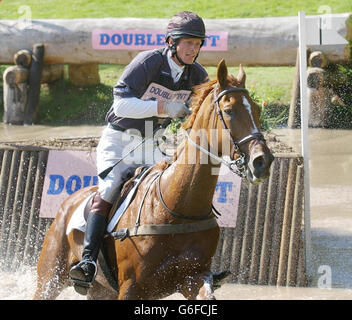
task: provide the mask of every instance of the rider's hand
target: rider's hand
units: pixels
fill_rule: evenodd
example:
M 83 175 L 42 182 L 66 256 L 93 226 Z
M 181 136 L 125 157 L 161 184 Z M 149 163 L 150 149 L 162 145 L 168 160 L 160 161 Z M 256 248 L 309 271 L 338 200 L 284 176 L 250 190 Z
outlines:
M 162 111 L 163 114 L 167 114 L 170 117 L 175 119 L 180 118 L 182 118 L 191 113 L 189 109 L 185 104 L 177 102 L 171 101 L 166 101 L 163 106 Z

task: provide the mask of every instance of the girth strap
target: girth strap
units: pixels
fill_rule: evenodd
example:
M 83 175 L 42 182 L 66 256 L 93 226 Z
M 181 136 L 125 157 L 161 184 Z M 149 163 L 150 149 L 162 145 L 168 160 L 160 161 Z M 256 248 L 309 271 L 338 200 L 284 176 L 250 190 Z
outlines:
M 109 234 L 115 238 L 113 239 L 119 239 L 122 241 L 129 237 L 147 235 L 173 234 L 189 233 L 202 231 L 214 228 L 218 226 L 216 218 L 209 219 L 193 223 L 175 224 L 148 225 L 144 225 L 136 227 L 126 228 L 120 229 L 114 232 Z

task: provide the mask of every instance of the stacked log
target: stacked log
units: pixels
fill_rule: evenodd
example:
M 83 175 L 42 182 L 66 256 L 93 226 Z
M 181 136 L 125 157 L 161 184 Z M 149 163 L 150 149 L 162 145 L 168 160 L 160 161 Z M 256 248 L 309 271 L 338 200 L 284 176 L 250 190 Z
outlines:
M 64 72 L 64 65 L 60 64 L 43 65 L 44 49 L 44 45 L 37 45 L 33 46 L 33 52 L 26 50 L 20 50 L 14 54 L 14 66 L 11 66 L 6 69 L 3 76 L 4 90 L 4 115 L 3 119 L 4 123 L 17 125 L 26 124 L 32 124 L 35 120 L 38 110 L 40 87 L 41 83 L 51 83 L 63 78 Z
M 308 61 L 309 68 L 307 72 L 307 88 L 309 113 L 308 124 L 309 127 L 329 127 L 333 126 L 333 109 L 335 105 L 339 105 L 343 106 L 344 104 L 332 88 L 331 78 L 326 68 L 329 66 L 329 62 L 326 56 L 320 51 L 314 51 L 306 56 L 309 56 Z M 297 55 L 296 70 L 296 74 L 294 82 L 288 124 L 288 128 L 295 128 L 300 126 L 300 99 L 299 64 L 298 56 Z

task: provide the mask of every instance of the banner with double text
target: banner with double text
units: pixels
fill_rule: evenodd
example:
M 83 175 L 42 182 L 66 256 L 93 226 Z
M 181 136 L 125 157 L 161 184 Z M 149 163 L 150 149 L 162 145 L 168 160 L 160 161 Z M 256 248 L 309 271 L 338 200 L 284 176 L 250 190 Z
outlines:
M 120 30 L 98 29 L 92 30 L 92 48 L 98 50 L 147 50 L 159 48 L 165 46 L 165 34 L 163 31 L 151 30 L 144 30 L 134 29 Z M 228 51 L 228 31 L 209 31 L 201 50 L 206 51 Z
M 53 218 L 55 217 L 62 202 L 70 195 L 82 188 L 99 184 L 96 169 L 96 152 L 69 150 L 50 150 L 49 153 L 46 171 L 43 188 L 40 212 L 40 217 L 45 218 Z M 226 167 L 222 166 L 219 173 L 219 177 L 213 199 L 213 205 L 221 214 L 218 220 L 219 227 L 235 227 L 237 215 L 241 184 L 241 179 L 236 175 L 229 171 Z

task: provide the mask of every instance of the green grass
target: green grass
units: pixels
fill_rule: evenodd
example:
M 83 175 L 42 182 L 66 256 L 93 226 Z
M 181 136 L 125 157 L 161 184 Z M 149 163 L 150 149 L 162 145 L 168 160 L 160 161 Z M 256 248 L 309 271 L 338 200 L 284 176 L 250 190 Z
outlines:
M 279 16 L 296 16 L 299 11 L 305 11 L 307 15 L 327 13 L 342 13 L 352 11 L 352 0 L 325 0 L 322 4 L 321 0 L 297 0 L 293 1 L 275 0 L 256 1 L 252 0 L 185 0 L 181 1 L 147 0 L 98 0 L 92 1 L 74 0 L 62 0 L 58 2 L 51 0 L 28 0 L 24 1 L 2 0 L 0 4 L 0 19 L 4 19 L 85 18 L 123 17 L 170 18 L 173 13 L 183 10 L 190 10 L 196 12 L 204 18 L 245 18 Z M 41 91 L 39 109 L 38 124 L 76 124 L 80 123 L 93 124 L 103 124 L 105 115 L 112 102 L 112 88 L 121 74 L 124 66 L 112 65 L 100 65 L 101 85 L 85 88 L 77 88 L 71 85 L 66 74 L 65 79 L 49 86 L 43 85 Z M 292 83 L 294 75 L 294 67 L 244 67 L 247 74 L 247 86 L 259 102 L 265 101 L 271 109 L 272 114 L 279 114 L 284 106 L 287 110 L 290 100 Z M 2 96 L 2 74 L 6 67 L 0 65 L 0 96 Z M 215 79 L 216 67 L 207 68 L 211 78 Z M 0 101 L 0 114 L 1 120 L 3 115 L 3 102 Z M 229 71 L 236 76 L 238 69 L 230 67 Z M 320 11 L 328 7 L 330 12 Z
M 64 80 L 60 81 L 50 86 L 46 85 L 42 86 L 40 102 L 38 123 L 45 124 L 77 124 L 81 123 L 92 124 L 103 124 L 106 112 L 110 107 L 113 101 L 112 88 L 123 71 L 124 66 L 114 65 L 101 65 L 99 71 L 101 79 L 101 85 L 84 88 L 77 88 L 72 86 L 67 78 L 67 72 Z M 267 102 L 270 107 L 274 109 L 281 106 L 288 106 L 290 99 L 290 95 L 294 70 L 293 67 L 249 67 L 245 69 L 247 76 L 247 86 L 251 92 L 255 93 L 255 97 L 260 104 L 263 101 Z M 207 69 L 211 78 L 215 79 L 216 67 L 208 67 Z M 229 68 L 229 72 L 237 75 L 237 68 Z
M 113 101 L 112 88 L 121 74 L 124 68 L 122 65 L 99 65 L 99 71 L 101 82 L 99 85 L 85 88 L 78 88 L 71 85 L 67 75 L 67 67 L 65 71 L 65 78 L 50 85 L 42 85 L 40 94 L 39 111 L 37 122 L 39 124 L 59 125 L 90 124 L 103 124 L 106 112 L 110 107 Z M 274 109 L 273 114 L 278 114 L 284 105 L 287 109 L 290 101 L 292 82 L 294 74 L 294 67 L 244 67 L 245 71 L 247 75 L 246 86 L 255 96 L 258 103 L 266 102 L 270 108 Z M 211 79 L 215 79 L 216 75 L 216 67 L 206 67 Z M 236 76 L 239 68 L 229 67 L 229 72 Z M 0 103 L 0 119 L 3 115 L 2 100 Z M 7 66 L 0 66 L 0 77 L 3 72 Z M 2 83 L 0 79 L 0 94 L 2 97 Z
M 59 1 L 49 0 L 28 0 L 24 1 L 4 0 L 0 2 L 0 19 L 19 19 L 24 13 L 18 12 L 19 8 L 24 5 L 30 8 L 32 19 L 55 18 L 92 18 L 115 17 L 144 17 L 169 18 L 173 13 L 184 10 L 188 10 L 196 12 L 201 16 L 205 18 L 235 18 L 254 17 L 277 16 L 296 16 L 298 11 L 304 11 L 310 15 L 319 14 L 319 7 L 321 11 L 324 6 L 328 6 L 332 13 L 342 13 L 352 11 L 352 2 L 348 0 L 308 0 L 297 0 L 293 1 L 281 0 L 267 0 L 263 1 L 251 0 L 190 0 L 176 1 L 154 0 L 97 0 L 93 1 L 79 0 L 63 0 Z

